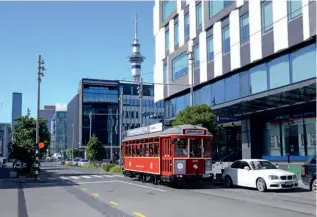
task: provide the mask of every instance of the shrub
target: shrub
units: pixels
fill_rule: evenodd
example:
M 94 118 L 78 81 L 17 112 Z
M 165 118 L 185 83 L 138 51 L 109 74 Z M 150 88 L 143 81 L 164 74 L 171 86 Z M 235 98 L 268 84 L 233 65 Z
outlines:
M 122 173 L 122 168 L 118 166 L 115 166 L 111 168 L 110 171 L 112 173 Z
M 65 166 L 72 166 L 72 162 L 65 162 Z
M 111 169 L 112 168 L 116 166 L 117 165 L 111 164 L 107 164 L 103 166 L 103 169 L 107 172 L 109 172 Z

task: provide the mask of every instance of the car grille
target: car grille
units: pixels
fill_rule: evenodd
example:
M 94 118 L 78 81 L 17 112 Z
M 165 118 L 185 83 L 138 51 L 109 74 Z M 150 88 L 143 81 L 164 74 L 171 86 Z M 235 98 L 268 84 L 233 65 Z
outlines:
M 290 175 L 288 176 L 281 176 L 280 179 L 283 180 L 291 180 L 294 178 Z

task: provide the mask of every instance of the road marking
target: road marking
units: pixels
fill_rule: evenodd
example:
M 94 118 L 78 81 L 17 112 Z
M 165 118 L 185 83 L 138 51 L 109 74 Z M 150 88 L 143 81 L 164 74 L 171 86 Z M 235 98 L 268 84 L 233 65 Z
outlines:
M 84 188 L 80 188 L 84 191 L 88 190 L 85 188 Z
M 88 176 L 80 176 L 87 179 L 90 179 L 92 177 Z
M 109 203 L 115 206 L 119 205 L 118 204 L 118 203 L 111 201 L 109 201 Z
M 62 176 L 59 178 L 67 180 L 69 178 Z
M 108 175 L 103 175 L 103 177 L 112 178 L 114 176 Z
M 102 178 L 102 176 L 98 175 L 90 175 L 93 177 L 98 178 Z
M 70 178 L 75 179 L 81 179 L 78 177 L 74 176 L 70 176 Z
M 125 177 L 122 175 L 112 175 L 115 177 Z
M 133 212 L 134 215 L 138 217 L 144 217 L 146 216 L 138 212 Z
M 146 186 L 133 183 L 123 181 L 117 180 L 114 181 L 122 183 L 136 186 L 149 189 L 158 191 L 162 192 L 166 192 L 167 191 L 162 189 L 150 187 Z
M 82 182 L 76 183 L 80 185 L 83 184 L 94 184 L 105 183 L 110 182 L 108 183 L 115 182 L 116 182 L 116 180 L 113 180 L 109 181 L 100 181 L 86 182 Z
M 100 195 L 96 193 L 91 194 L 96 197 L 99 197 Z

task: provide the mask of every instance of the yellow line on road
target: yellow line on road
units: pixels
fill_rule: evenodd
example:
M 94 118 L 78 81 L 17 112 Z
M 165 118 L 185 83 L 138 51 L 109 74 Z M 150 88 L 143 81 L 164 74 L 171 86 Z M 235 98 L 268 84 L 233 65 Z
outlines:
M 100 195 L 96 193 L 91 194 L 96 197 L 99 197 Z
M 80 188 L 84 191 L 88 190 L 85 188 L 84 188 Z
M 118 204 L 118 203 L 111 201 L 109 201 L 109 203 L 115 206 L 119 205 Z
M 133 212 L 134 215 L 138 217 L 146 217 L 144 215 L 138 212 Z

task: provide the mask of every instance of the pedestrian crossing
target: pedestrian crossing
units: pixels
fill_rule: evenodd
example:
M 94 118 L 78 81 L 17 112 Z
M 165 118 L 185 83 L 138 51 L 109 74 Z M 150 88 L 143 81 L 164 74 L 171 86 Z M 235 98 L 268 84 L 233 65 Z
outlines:
M 87 179 L 91 179 L 95 178 L 99 179 L 104 178 L 114 178 L 123 177 L 123 175 L 80 175 L 76 176 L 60 176 L 59 178 L 63 179 L 64 180 L 72 180 Z

